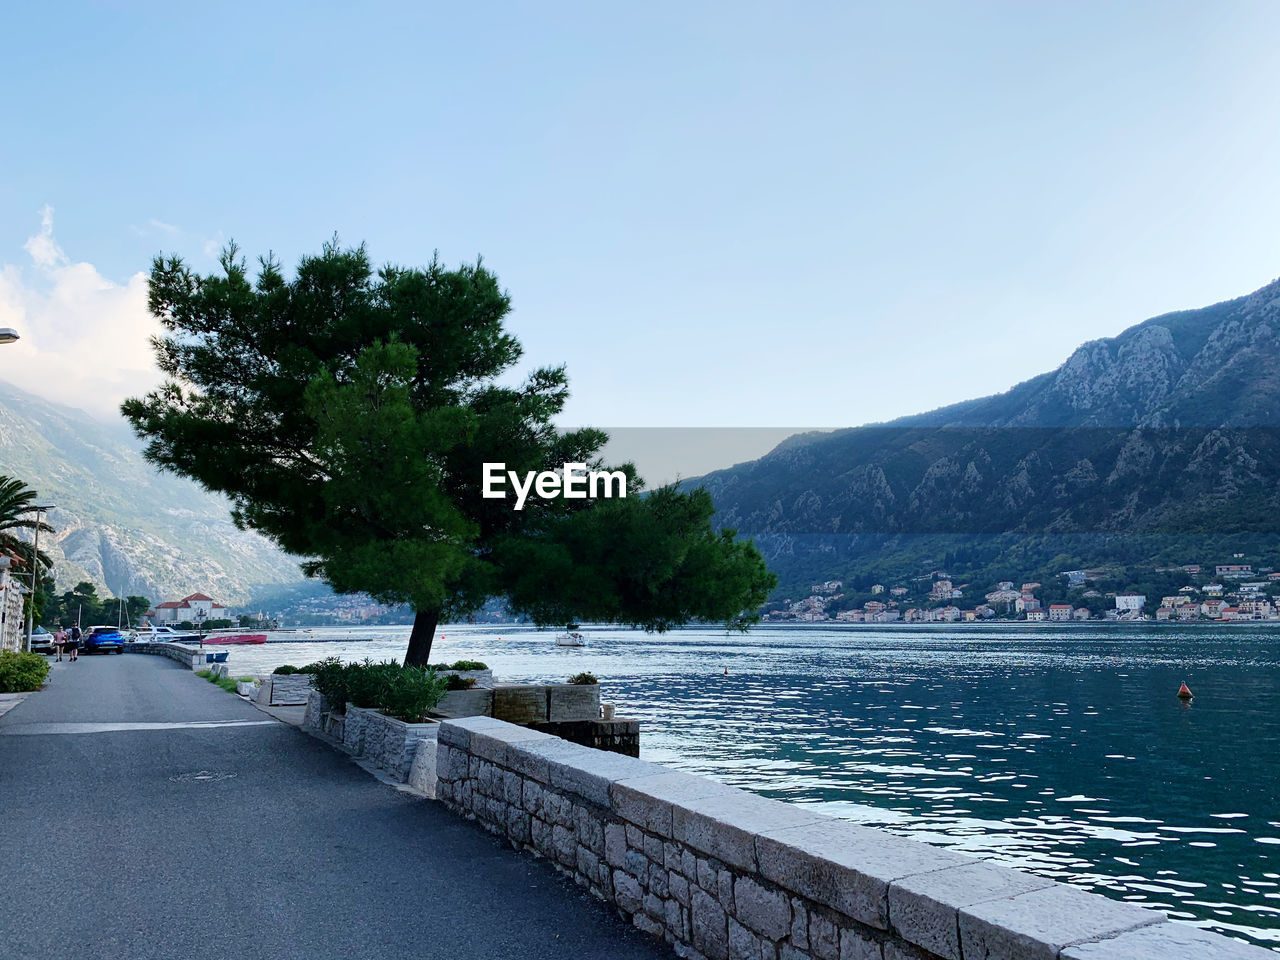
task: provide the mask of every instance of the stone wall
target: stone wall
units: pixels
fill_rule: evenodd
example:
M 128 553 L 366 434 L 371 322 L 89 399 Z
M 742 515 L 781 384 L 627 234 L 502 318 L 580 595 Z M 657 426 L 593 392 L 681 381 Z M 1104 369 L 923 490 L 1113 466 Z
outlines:
M 195 647 L 176 643 L 164 642 L 136 641 L 132 643 L 126 643 L 123 648 L 126 653 L 147 654 L 165 656 L 193 669 L 201 669 L 207 666 L 204 653 Z
M 1168 920 L 1162 914 L 961 854 L 860 826 L 634 758 L 598 751 L 491 718 L 476 717 L 440 723 L 436 753 L 436 797 L 449 807 L 550 861 L 593 894 L 611 902 L 639 929 L 666 940 L 681 958 L 773 960 L 1146 960 L 1274 958 L 1275 954 Z

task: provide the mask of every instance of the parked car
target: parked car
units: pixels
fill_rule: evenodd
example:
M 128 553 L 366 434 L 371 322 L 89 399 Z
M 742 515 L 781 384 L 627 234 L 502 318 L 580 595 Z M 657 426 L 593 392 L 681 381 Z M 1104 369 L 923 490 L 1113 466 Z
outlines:
M 110 653 L 123 654 L 124 648 L 124 640 L 117 626 L 91 626 L 88 631 L 84 633 L 81 643 L 84 653 Z
M 30 643 L 30 650 L 33 652 L 54 653 L 55 649 L 53 635 L 41 627 L 36 627 L 32 633 Z

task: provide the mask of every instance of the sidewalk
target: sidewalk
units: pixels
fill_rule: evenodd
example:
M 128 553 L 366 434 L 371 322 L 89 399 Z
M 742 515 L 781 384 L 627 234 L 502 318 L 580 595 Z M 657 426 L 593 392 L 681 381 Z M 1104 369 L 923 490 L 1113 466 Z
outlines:
M 378 782 L 346 757 L 161 657 L 84 657 L 76 664 L 59 663 L 55 682 L 0 718 L 0 807 L 5 821 L 0 881 L 7 902 L 0 914 L 0 952 L 17 957 L 138 960 L 193 958 L 414 958 L 418 960 L 669 958 L 670 950 L 636 931 L 545 863 L 517 853 L 492 836 L 435 805 Z

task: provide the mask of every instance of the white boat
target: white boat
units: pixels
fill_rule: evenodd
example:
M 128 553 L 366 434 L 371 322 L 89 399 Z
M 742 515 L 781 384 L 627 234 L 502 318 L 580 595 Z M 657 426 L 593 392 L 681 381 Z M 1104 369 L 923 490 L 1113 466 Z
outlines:
M 587 645 L 586 638 L 581 632 L 575 631 L 567 631 L 555 636 L 555 645 L 563 647 L 584 647 Z

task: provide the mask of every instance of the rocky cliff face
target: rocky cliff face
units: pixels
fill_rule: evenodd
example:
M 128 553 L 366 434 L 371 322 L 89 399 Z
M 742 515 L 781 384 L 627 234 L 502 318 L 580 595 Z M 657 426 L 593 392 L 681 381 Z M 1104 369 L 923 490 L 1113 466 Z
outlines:
M 91 580 L 105 593 L 144 595 L 157 602 L 200 590 L 227 604 L 247 602 L 254 592 L 268 585 L 295 583 L 302 579 L 297 563 L 256 534 L 235 529 L 226 502 L 183 479 L 158 473 L 142 459 L 138 445 L 124 426 L 102 423 L 81 412 L 47 402 L 0 383 L 0 473 L 16 476 L 38 491 L 42 500 L 58 505 L 49 518 L 56 532 L 51 541 L 42 537 L 41 546 L 53 556 L 59 589 L 68 589 L 80 580 Z
M 1152 427 L 1280 425 L 1280 279 L 1247 296 L 1201 309 L 1155 317 L 1112 338 L 1085 343 L 1055 371 L 1036 377 L 1000 395 L 969 401 L 897 421 L 894 425 L 971 426 L 1143 426 Z
M 904 537 L 1016 536 L 1005 548 L 1019 550 L 1017 537 L 1156 535 L 1186 537 L 1270 531 L 1280 500 L 1280 284 L 1279 280 L 1248 296 L 1202 309 L 1153 318 L 1113 338 L 1086 343 L 1057 369 L 999 394 L 881 425 L 791 438 L 763 458 L 697 479 L 714 494 L 720 523 L 756 537 L 766 555 L 817 579 L 841 574 L 834 559 L 900 548 Z

